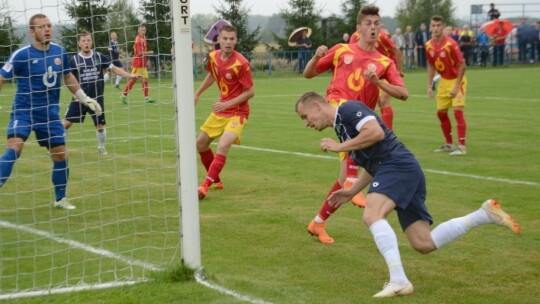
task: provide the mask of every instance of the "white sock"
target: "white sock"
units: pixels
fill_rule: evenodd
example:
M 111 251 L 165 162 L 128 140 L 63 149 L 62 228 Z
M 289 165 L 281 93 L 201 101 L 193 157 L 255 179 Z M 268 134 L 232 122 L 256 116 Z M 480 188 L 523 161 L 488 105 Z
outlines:
M 99 148 L 103 148 L 105 147 L 106 135 L 106 129 L 104 129 L 103 132 L 100 132 L 96 130 L 96 134 L 98 142 L 98 146 Z
M 117 74 L 115 85 L 119 85 L 123 77 L 118 75 Z
M 106 73 L 104 76 L 104 81 L 108 81 L 110 78 L 110 74 Z
M 383 256 L 387 264 L 389 270 L 391 283 L 397 283 L 401 284 L 409 282 L 409 281 L 404 271 L 401 260 L 396 236 L 394 231 L 385 219 L 381 219 L 372 224 L 369 228 L 374 237 L 375 242 L 380 252 Z
M 452 219 L 440 224 L 431 232 L 431 236 L 434 243 L 437 248 L 440 248 L 445 245 L 459 238 L 468 232 L 472 228 L 476 227 L 480 225 L 490 223 L 490 219 L 487 213 L 483 209 L 479 209 L 465 216 L 457 218 Z
M 323 223 L 326 221 L 324 220 L 318 215 L 314 218 L 314 221 L 317 223 Z

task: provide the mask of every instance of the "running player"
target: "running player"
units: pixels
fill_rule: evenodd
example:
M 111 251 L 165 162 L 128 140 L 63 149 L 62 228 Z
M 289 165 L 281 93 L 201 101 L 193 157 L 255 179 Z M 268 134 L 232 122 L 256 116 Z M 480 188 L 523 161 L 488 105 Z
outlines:
M 123 66 L 120 60 L 121 55 L 121 51 L 120 46 L 117 39 L 117 35 L 114 31 L 110 33 L 110 37 L 109 48 L 108 48 L 112 62 L 113 65 L 119 68 L 123 69 Z M 118 74 L 116 74 L 116 78 L 114 87 L 117 89 L 120 89 L 120 83 L 123 77 Z M 111 75 L 111 71 L 107 71 L 107 72 L 104 76 L 104 80 L 107 81 L 109 80 Z

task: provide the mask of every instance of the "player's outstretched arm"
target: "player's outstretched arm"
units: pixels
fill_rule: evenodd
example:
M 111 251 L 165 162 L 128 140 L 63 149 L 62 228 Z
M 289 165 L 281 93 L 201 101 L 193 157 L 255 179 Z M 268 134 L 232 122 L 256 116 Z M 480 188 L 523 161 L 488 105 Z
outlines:
M 315 52 L 314 56 L 309 61 L 304 69 L 303 75 L 304 77 L 309 79 L 314 77 L 318 75 L 319 73 L 316 69 L 316 68 L 318 61 L 328 53 L 328 47 L 324 45 L 320 45 Z
M 98 102 L 91 98 L 87 96 L 85 92 L 81 89 L 79 84 L 76 78 L 72 73 L 64 74 L 64 80 L 65 84 L 73 95 L 75 96 L 78 101 L 90 109 L 94 112 L 96 116 L 100 116 L 102 113 L 102 109 Z

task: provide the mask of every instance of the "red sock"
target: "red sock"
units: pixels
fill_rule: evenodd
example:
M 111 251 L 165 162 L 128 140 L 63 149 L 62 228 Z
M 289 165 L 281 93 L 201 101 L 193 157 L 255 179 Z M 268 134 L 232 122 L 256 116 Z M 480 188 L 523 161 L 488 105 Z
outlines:
M 437 111 L 437 115 L 440 121 L 441 128 L 446 141 L 446 144 L 453 144 L 453 141 L 451 131 L 452 129 L 450 120 L 447 112 Z
M 143 79 L 142 85 L 144 97 L 147 98 L 149 96 L 148 79 Z
M 130 79 L 127 84 L 125 88 L 124 87 L 123 96 L 127 96 L 129 92 L 132 88 L 134 86 L 135 82 L 134 80 Z
M 466 124 L 463 112 L 462 110 L 454 110 L 454 115 L 456 120 L 458 137 L 459 145 L 461 145 L 465 146 L 466 132 Z
M 203 185 L 207 186 L 208 187 L 213 183 L 219 180 L 219 175 L 223 168 L 226 162 L 226 156 L 221 154 L 216 154 L 216 155 L 209 168 L 208 173 L 203 183 Z
M 347 165 L 346 173 L 346 177 L 351 178 L 356 178 L 358 177 L 358 173 L 359 167 L 350 157 L 347 153 L 346 159 Z
M 212 163 L 214 159 L 214 154 L 212 150 L 213 149 L 208 149 L 208 150 L 203 152 L 199 152 L 201 160 L 201 161 L 207 172 L 208 172 Z M 216 182 L 220 182 L 219 176 L 218 178 L 216 181 Z
M 327 195 L 323 204 L 320 210 L 319 211 L 318 215 L 321 219 L 325 220 L 331 216 L 331 215 L 338 209 L 334 207 L 329 205 L 327 200 L 330 195 L 331 194 L 336 191 L 342 188 L 341 187 L 341 186 L 338 181 L 337 180 Z
M 381 107 L 381 117 L 385 125 L 391 130 L 393 130 L 393 109 L 391 106 Z

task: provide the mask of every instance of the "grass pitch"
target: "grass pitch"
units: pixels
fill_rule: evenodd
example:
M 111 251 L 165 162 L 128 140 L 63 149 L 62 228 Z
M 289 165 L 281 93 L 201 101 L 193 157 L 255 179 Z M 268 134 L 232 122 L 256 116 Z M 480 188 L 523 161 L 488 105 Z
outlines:
M 231 149 L 222 177 L 226 189 L 212 191 L 200 204 L 203 265 L 210 281 L 249 299 L 277 303 L 369 303 L 388 278 L 386 266 L 361 218 L 362 210 L 346 204 L 327 221 L 327 231 L 337 242 L 324 246 L 306 232 L 307 225 L 315 215 L 339 171 L 337 155 L 323 153 L 317 148 L 321 137 L 336 137 L 331 129 L 320 133 L 306 128 L 294 112 L 294 103 L 302 93 L 312 90 L 324 93 L 330 77 L 324 76 L 309 80 L 299 77 L 255 77 L 256 95 L 251 101 L 252 113 L 240 146 Z M 516 236 L 501 227 L 483 226 L 432 254 L 423 256 L 411 249 L 393 214 L 388 218 L 397 233 L 404 267 L 415 288 L 415 295 L 392 300 L 401 303 L 536 303 L 540 295 L 538 284 L 540 264 L 540 210 L 537 201 L 540 196 L 539 123 L 536 109 L 540 104 L 534 85 L 539 71 L 537 67 L 470 69 L 467 73 L 469 84 L 465 114 L 468 126 L 466 156 L 457 158 L 431 152 L 444 142 L 435 113 L 435 101 L 426 98 L 426 71 L 411 71 L 404 77 L 411 96 L 407 102 L 393 100 L 396 134 L 417 157 L 426 172 L 428 191 L 427 204 L 436 224 L 477 209 L 486 198 L 495 198 L 521 225 L 523 234 Z M 174 126 L 174 111 L 170 80 L 153 80 L 150 94 L 159 100 L 158 104 L 144 105 L 138 85 L 131 93 L 129 106 L 120 104 L 118 91 L 108 86 L 106 100 L 109 156 L 97 157 L 95 133 L 91 122 L 72 127 L 68 136 L 71 171 L 69 194 L 78 210 L 67 215 L 64 211 L 51 210 L 50 162 L 44 152 L 30 139 L 10 181 L 0 190 L 0 217 L 2 221 L 23 225 L 163 267 L 173 267 L 180 261 L 178 231 Z M 148 271 L 116 259 L 101 256 L 39 236 L 2 227 L 0 231 L 0 287 L 3 292 L 12 288 L 30 289 L 49 284 L 53 287 L 79 284 L 81 276 L 88 283 L 153 276 Z M 194 282 L 170 283 L 161 281 L 133 286 L 17 300 L 17 303 L 160 303 L 242 303 L 240 299 L 214 291 Z M 219 95 L 213 86 L 202 97 L 196 109 L 195 124 L 199 126 L 209 113 L 211 104 Z M 0 132 L 5 134 L 13 88 L 7 85 L 1 93 Z M 205 174 L 199 165 L 199 182 Z M 64 92 L 63 113 L 68 100 Z

